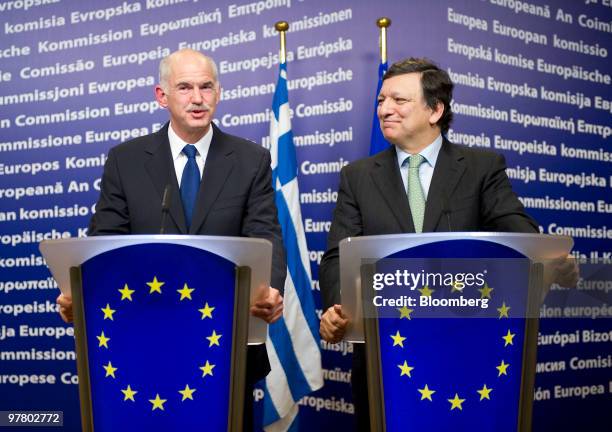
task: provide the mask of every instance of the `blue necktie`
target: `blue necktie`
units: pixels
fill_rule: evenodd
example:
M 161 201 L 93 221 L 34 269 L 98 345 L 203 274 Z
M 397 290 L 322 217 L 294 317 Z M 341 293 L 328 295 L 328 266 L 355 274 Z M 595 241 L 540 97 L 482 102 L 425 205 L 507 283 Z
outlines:
M 197 153 L 196 146 L 188 144 L 183 148 L 182 152 L 187 156 L 188 160 L 182 174 L 180 189 L 181 196 L 187 227 L 189 229 L 191 225 L 193 213 L 200 183 L 200 174 L 195 157 Z

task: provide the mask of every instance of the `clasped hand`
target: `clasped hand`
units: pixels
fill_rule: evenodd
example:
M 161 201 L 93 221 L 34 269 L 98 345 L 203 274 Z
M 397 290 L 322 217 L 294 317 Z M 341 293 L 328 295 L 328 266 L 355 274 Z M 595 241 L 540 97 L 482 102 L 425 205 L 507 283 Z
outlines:
M 264 297 L 254 303 L 250 308 L 250 313 L 254 316 L 262 319 L 270 324 L 278 320 L 283 315 L 283 297 L 277 289 L 270 287 L 268 287 Z M 60 293 L 55 302 L 59 305 L 59 312 L 62 319 L 67 323 L 71 323 L 73 320 L 73 307 L 71 297 Z

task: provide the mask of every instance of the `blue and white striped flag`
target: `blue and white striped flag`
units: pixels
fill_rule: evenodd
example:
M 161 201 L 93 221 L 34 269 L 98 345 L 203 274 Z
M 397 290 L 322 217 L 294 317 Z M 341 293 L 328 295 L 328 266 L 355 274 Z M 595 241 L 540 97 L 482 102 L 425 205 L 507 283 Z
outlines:
M 310 266 L 300 207 L 297 174 L 297 161 L 290 121 L 290 112 L 288 98 L 286 63 L 281 63 L 278 80 L 273 100 L 273 116 L 270 127 L 272 174 L 275 198 L 287 256 L 287 276 L 284 288 L 284 309 L 283 318 L 269 326 L 266 344 L 272 371 L 266 376 L 263 419 L 264 429 L 268 432 L 297 430 L 298 401 L 304 396 L 322 387 L 323 383 L 318 322 L 314 307 Z

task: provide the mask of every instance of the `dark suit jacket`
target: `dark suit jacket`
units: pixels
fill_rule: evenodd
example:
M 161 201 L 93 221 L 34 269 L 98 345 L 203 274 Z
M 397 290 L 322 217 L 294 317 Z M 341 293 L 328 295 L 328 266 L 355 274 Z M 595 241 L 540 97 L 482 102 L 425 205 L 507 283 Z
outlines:
M 435 167 L 426 203 L 423 232 L 464 231 L 531 232 L 539 232 L 537 223 L 528 215 L 512 190 L 506 174 L 504 157 L 494 152 L 455 145 L 444 139 Z M 352 163 L 342 169 L 337 203 L 328 239 L 328 248 L 321 261 L 319 276 L 324 310 L 340 301 L 338 257 L 338 242 L 347 237 L 415 232 L 408 200 L 399 170 L 395 148 L 392 146 L 376 155 Z
M 168 137 L 168 123 L 158 132 L 123 143 L 111 149 L 104 169 L 100 197 L 89 226 L 88 235 L 131 234 L 159 234 L 162 217 L 162 199 L 166 185 L 170 185 L 170 200 L 169 215 L 165 222 L 166 233 L 253 237 L 269 239 L 273 244 L 273 259 L 271 285 L 283 292 L 286 268 L 281 230 L 278 221 L 271 180 L 270 155 L 268 151 L 252 142 L 224 133 L 213 124 L 214 131 L 202 178 L 191 228 L 187 230 Z M 259 354 L 259 360 L 249 361 L 249 368 L 257 362 L 259 371 L 254 373 L 260 378 L 268 374 L 267 358 Z

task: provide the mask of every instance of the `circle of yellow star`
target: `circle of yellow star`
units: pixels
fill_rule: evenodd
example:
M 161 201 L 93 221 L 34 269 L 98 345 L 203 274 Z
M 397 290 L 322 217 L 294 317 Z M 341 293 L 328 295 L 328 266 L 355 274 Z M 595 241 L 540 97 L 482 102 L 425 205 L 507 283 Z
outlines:
M 123 300 L 127 299 L 130 301 L 132 301 L 132 294 L 136 291 L 134 290 L 130 290 L 126 282 L 123 288 L 118 290 L 121 294 L 121 299 L 119 300 Z
M 183 397 L 182 396 L 182 401 L 186 401 L 184 400 L 189 399 L 193 400 L 193 393 L 197 390 L 195 389 L 190 389 L 188 384 L 187 383 L 184 390 L 180 390 L 178 391 Z
M 200 309 L 197 310 L 202 313 L 202 315 L 201 319 L 210 318 L 212 319 L 212 313 L 215 308 L 216 307 L 210 307 L 208 303 L 206 301 L 204 308 Z
M 505 303 L 504 301 L 499 309 L 498 307 L 497 310 L 499 313 L 499 318 L 501 319 L 502 317 L 509 318 L 508 313 L 510 309 Z
M 189 288 L 187 284 L 188 283 L 185 283 L 183 288 L 179 290 L 176 291 L 181 294 L 180 298 L 180 302 L 181 301 L 186 298 L 187 298 L 192 301 L 191 294 L 194 290 L 193 288 Z
M 214 364 L 210 364 L 208 360 L 207 360 L 205 365 L 199 368 L 200 369 L 201 369 L 203 373 L 202 377 L 204 377 L 207 375 L 213 375 L 213 369 L 215 366 Z
M 499 372 L 498 377 L 502 375 L 507 375 L 507 369 L 509 366 L 509 364 L 506 364 L 503 359 L 501 363 L 499 366 L 496 366 L 496 370 L 497 368 Z
M 102 331 L 101 335 L 97 336 L 96 336 L 99 342 L 99 347 L 104 347 L 108 349 L 109 348 L 107 344 L 110 339 L 111 338 L 106 337 L 103 331 Z
M 397 308 L 400 313 L 400 319 L 407 318 L 405 319 L 411 320 L 411 316 L 409 315 L 415 310 L 406 307 L 406 306 L 401 307 L 403 308 Z
M 508 331 L 506 335 L 504 336 L 502 336 L 502 338 L 505 342 L 505 345 L 503 346 L 513 345 L 513 339 L 516 335 L 517 334 L 512 334 L 508 328 Z
M 461 399 L 459 398 L 457 393 L 456 393 L 454 398 L 452 399 L 447 399 L 451 404 L 451 408 L 449 409 L 453 410 L 457 408 L 460 410 L 462 410 L 462 404 L 465 400 L 466 399 Z
M 431 297 L 433 293 L 436 290 L 431 289 L 427 286 L 425 286 L 420 289 L 416 290 L 419 291 L 421 294 L 421 296 Z
M 489 287 L 487 283 L 485 283 L 484 287 L 477 290 L 481 293 L 481 299 L 486 298 L 491 299 L 491 293 L 494 289 L 490 287 Z
M 399 367 L 401 371 L 400 377 L 401 376 L 407 375 L 409 377 L 411 377 L 411 372 L 414 368 L 415 367 L 410 367 L 407 363 L 407 361 L 404 361 L 403 365 L 397 365 L 398 369 Z
M 104 370 L 105 368 L 106 373 L 105 377 L 112 376 L 113 378 L 117 378 L 115 376 L 115 372 L 118 368 L 112 366 L 111 362 L 109 360 L 108 364 L 103 366 Z
M 135 402 L 134 395 L 139 392 L 131 389 L 130 385 L 128 385 L 126 389 L 122 389 L 121 391 L 124 395 L 124 401 L 130 400 Z
M 156 292 L 160 294 L 162 293 L 161 288 L 165 283 L 166 282 L 159 282 L 155 276 L 153 282 L 149 282 L 145 283 L 150 287 L 150 291 L 149 294 L 151 294 L 154 292 Z
M 155 398 L 148 401 L 151 403 L 152 403 L 152 411 L 159 409 L 163 411 L 164 409 L 163 404 L 168 400 L 164 399 L 161 399 L 158 393 Z
M 484 384 L 482 389 L 478 390 L 477 391 L 477 392 L 480 396 L 480 401 L 482 401 L 484 399 L 489 399 L 490 401 L 490 394 L 493 389 L 491 388 L 487 388 L 486 384 Z
M 421 399 L 419 400 L 423 400 L 426 399 L 430 401 L 433 401 L 431 396 L 437 391 L 429 389 L 427 383 L 423 389 L 417 389 L 421 394 Z
M 110 308 L 110 306 L 107 302 L 106 308 L 100 308 L 104 315 L 104 320 L 108 319 L 113 320 L 113 314 L 117 311 L 115 310 Z
M 219 341 L 219 339 L 223 336 L 220 334 L 216 334 L 216 332 L 214 329 L 213 332 L 211 336 L 206 337 L 207 340 L 209 340 L 209 347 L 211 347 L 214 345 L 220 346 Z
M 400 336 L 399 329 L 395 335 L 390 335 L 390 336 L 393 340 L 393 346 L 399 345 L 400 346 L 403 348 L 403 341 L 407 338 Z

